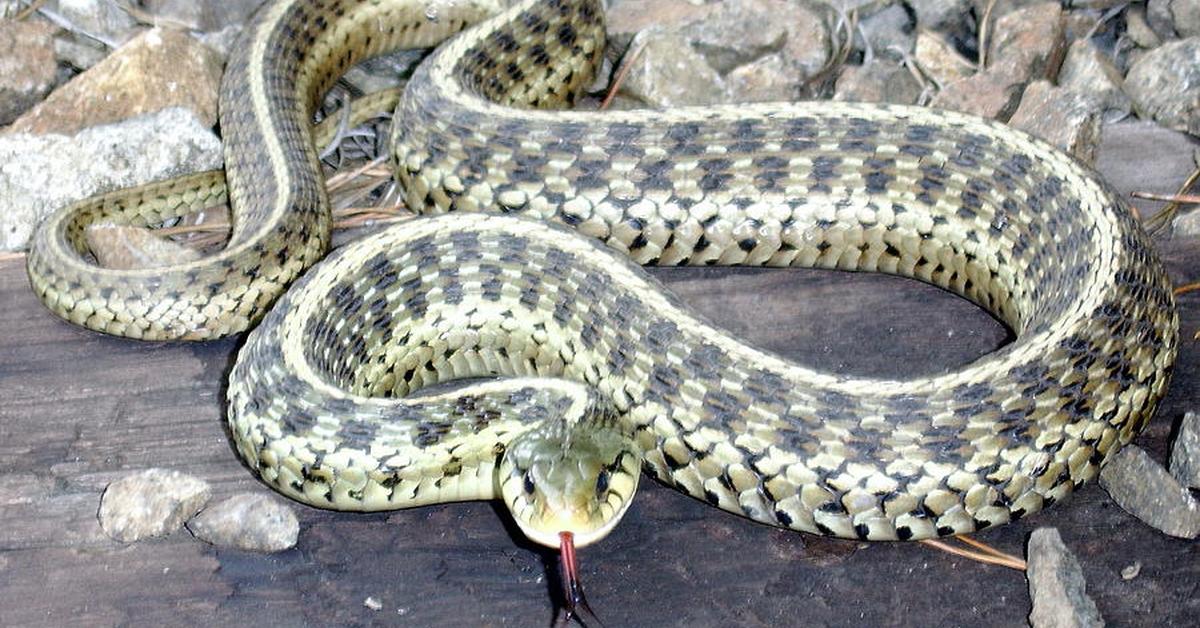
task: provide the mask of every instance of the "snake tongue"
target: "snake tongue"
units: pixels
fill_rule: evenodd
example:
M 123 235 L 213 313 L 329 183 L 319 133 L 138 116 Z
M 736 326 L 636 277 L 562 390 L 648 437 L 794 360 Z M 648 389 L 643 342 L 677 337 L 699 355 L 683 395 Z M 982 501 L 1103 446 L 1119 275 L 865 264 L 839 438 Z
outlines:
M 592 625 L 602 627 L 603 625 L 587 603 L 578 574 L 578 563 L 575 550 L 574 535 L 570 532 L 559 532 L 561 580 L 563 585 L 564 607 L 560 609 L 555 623 L 556 627 L 566 626 L 573 619 L 581 625 L 586 626 Z

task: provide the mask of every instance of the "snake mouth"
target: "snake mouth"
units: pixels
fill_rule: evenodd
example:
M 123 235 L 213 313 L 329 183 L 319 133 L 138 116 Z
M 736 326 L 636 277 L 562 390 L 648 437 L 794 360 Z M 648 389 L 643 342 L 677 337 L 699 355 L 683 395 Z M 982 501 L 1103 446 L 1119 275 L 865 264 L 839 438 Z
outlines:
M 561 518 L 557 522 L 545 521 L 542 527 L 536 527 L 519 517 L 513 517 L 518 526 L 528 539 L 540 545 L 551 548 L 561 548 L 563 535 L 571 535 L 573 548 L 583 548 L 601 540 L 609 534 L 623 518 L 633 500 L 625 500 L 614 514 L 603 521 L 601 525 L 591 528 L 583 527 L 578 519 Z

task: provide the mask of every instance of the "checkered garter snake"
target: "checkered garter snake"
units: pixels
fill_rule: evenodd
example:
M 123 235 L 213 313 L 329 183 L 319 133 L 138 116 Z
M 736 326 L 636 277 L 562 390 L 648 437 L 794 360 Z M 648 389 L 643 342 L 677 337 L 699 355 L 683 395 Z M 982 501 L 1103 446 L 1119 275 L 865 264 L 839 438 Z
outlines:
M 1168 281 L 1144 234 L 1121 200 L 1094 173 L 1045 143 L 998 123 L 961 114 L 906 106 L 823 102 L 616 112 L 563 111 L 589 80 L 603 47 L 603 15 L 599 0 L 526 0 L 443 44 L 416 72 L 396 113 L 393 160 L 409 207 L 434 213 L 344 247 L 305 275 L 250 334 L 230 377 L 229 422 L 242 457 L 277 490 L 315 506 L 374 511 L 452 500 L 503 498 L 528 536 L 553 546 L 565 530 L 583 544 L 605 535 L 627 507 L 642 467 L 660 481 L 721 508 L 775 526 L 853 539 L 904 540 L 974 532 L 1034 512 L 1066 496 L 1145 425 L 1166 388 L 1176 348 L 1178 322 Z M 136 271 L 101 270 L 84 262 L 80 232 L 87 222 L 108 216 L 152 225 L 224 192 L 208 179 L 120 193 L 57 215 L 39 232 L 28 262 L 32 284 L 53 312 L 99 330 L 143 338 L 209 338 L 245 329 L 258 319 L 292 279 L 326 252 L 330 219 L 308 129 L 317 98 L 350 63 L 398 45 L 430 45 L 492 11 L 477 2 L 288 0 L 273 3 L 255 20 L 227 71 L 220 112 L 235 228 L 225 251 L 189 265 Z M 770 265 L 882 272 L 923 280 L 969 299 L 1012 328 L 1016 340 L 962 368 L 914 379 L 870 379 L 817 371 L 748 346 L 694 316 L 639 268 L 642 263 Z

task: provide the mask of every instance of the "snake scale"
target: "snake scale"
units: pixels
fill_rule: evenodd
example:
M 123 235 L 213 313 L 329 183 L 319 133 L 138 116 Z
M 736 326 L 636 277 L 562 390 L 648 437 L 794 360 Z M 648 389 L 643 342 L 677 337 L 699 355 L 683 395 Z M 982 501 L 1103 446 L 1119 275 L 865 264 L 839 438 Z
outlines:
M 32 285 L 56 314 L 101 331 L 151 339 L 216 337 L 251 327 L 294 278 L 326 253 L 330 218 L 309 130 L 315 103 L 341 72 L 362 58 L 399 46 L 428 46 L 484 19 L 442 46 L 418 68 L 395 114 L 393 159 L 409 208 L 430 213 L 338 250 L 302 277 L 249 335 L 232 372 L 228 394 L 230 427 L 242 457 L 269 483 L 287 495 L 327 509 L 376 510 L 455 500 L 502 497 L 527 535 L 548 545 L 568 529 L 584 544 L 604 535 L 626 509 L 642 467 L 662 482 L 728 511 L 774 526 L 846 538 L 901 541 L 973 532 L 1027 515 L 1065 497 L 1146 424 L 1167 385 L 1177 343 L 1177 318 L 1167 277 L 1128 208 L 1093 172 L 1045 143 L 993 121 L 917 107 L 824 101 L 619 112 L 564 111 L 589 81 L 605 43 L 600 0 L 523 0 L 502 12 L 475 1 L 282 0 L 262 10 L 229 64 L 220 102 L 234 230 L 226 250 L 191 264 L 134 271 L 101 270 L 85 261 L 81 231 L 101 218 L 153 225 L 225 194 L 211 177 L 120 192 L 59 213 L 37 235 L 28 263 Z M 737 264 L 875 271 L 919 279 L 967 298 L 1011 327 L 1015 341 L 963 367 L 916 379 L 870 379 L 813 370 L 748 346 L 693 315 L 640 268 L 638 264 Z

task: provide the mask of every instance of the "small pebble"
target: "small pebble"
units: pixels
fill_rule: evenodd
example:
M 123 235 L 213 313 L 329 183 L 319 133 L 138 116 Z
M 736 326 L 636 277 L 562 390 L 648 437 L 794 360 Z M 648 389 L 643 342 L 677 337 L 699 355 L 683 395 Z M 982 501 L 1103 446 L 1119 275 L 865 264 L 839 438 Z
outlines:
M 244 493 L 233 496 L 206 509 L 188 523 L 188 529 L 198 538 L 214 545 L 232 547 L 249 551 L 276 552 L 294 547 L 299 533 L 299 522 L 290 507 L 269 496 L 259 493 Z
M 364 600 L 363 604 L 365 607 L 373 611 L 377 611 L 381 610 L 383 606 L 381 602 L 377 599 L 373 597 L 368 597 Z
M 1122 569 L 1120 573 L 1123 580 L 1128 581 L 1135 579 L 1140 573 L 1142 566 L 1139 560 Z
M 1196 538 L 1200 533 L 1200 507 L 1187 488 L 1181 486 L 1177 480 L 1144 451 L 1134 445 L 1127 445 L 1107 462 L 1100 473 L 1100 483 L 1114 500 L 1125 510 L 1149 525 L 1169 535 L 1184 538 Z
M 1030 624 L 1035 628 L 1102 627 L 1104 622 L 1094 602 L 1086 593 L 1086 585 L 1079 563 L 1063 542 L 1056 528 L 1039 528 L 1031 534 L 1027 549 L 1027 575 L 1033 606 L 1029 618 Z
M 111 482 L 102 495 L 99 513 L 100 525 L 107 535 L 119 541 L 128 543 L 151 537 L 164 536 L 177 530 L 207 503 L 211 494 L 208 484 L 202 480 L 180 472 L 161 469 L 151 469 Z
M 1172 448 L 1170 459 L 1169 468 L 1171 475 L 1184 486 L 1194 488 L 1200 488 L 1200 416 L 1193 412 L 1187 412 L 1183 418 Z

